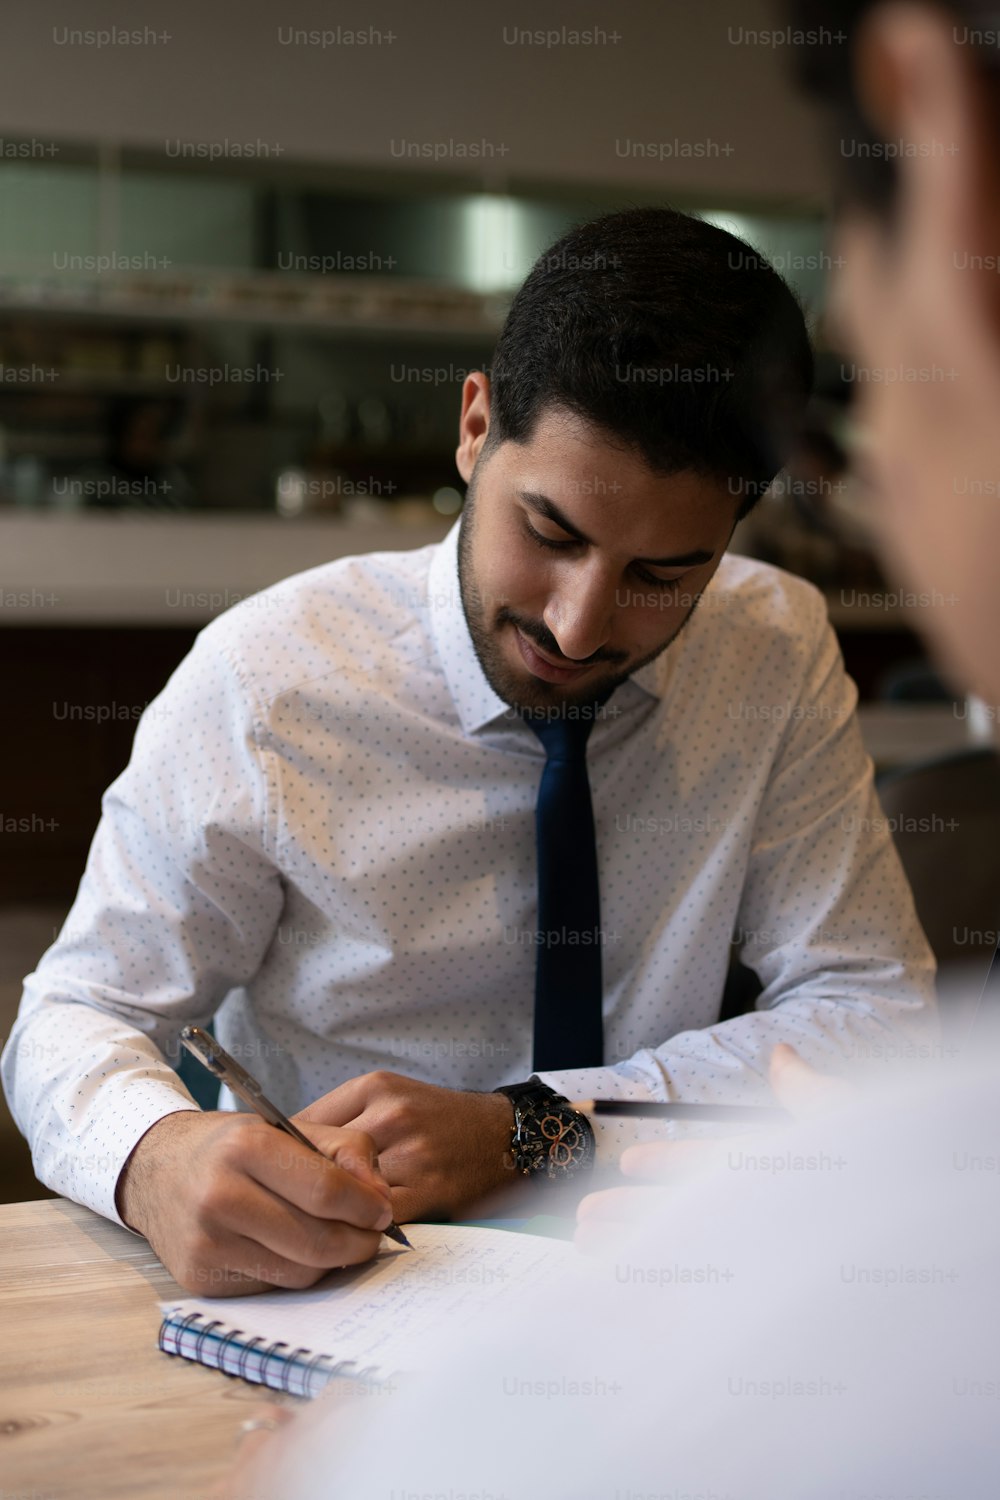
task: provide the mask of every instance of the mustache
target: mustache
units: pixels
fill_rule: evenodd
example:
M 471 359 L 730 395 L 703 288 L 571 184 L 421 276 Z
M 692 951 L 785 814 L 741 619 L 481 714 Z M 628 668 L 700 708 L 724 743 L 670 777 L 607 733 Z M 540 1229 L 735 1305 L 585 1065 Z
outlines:
M 502 609 L 498 616 L 498 625 L 508 621 L 513 624 L 532 642 L 548 655 L 573 666 L 579 666 L 603 663 L 611 665 L 619 665 L 627 659 L 627 653 L 617 653 L 610 656 L 599 652 L 587 658 L 578 660 L 565 658 L 553 636 L 544 627 L 540 627 L 533 622 L 524 620 L 507 609 Z

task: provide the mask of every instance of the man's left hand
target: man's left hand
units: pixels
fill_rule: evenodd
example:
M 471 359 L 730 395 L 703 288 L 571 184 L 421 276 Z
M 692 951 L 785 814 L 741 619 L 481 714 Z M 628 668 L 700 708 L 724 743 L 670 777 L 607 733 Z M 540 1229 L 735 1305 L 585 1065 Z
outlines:
M 485 1195 L 515 1180 L 510 1148 L 514 1109 L 505 1095 L 446 1089 L 382 1070 L 346 1082 L 301 1111 L 294 1119 L 331 1125 L 350 1125 L 369 1134 L 375 1143 L 379 1169 L 390 1185 L 396 1222 L 449 1218 Z

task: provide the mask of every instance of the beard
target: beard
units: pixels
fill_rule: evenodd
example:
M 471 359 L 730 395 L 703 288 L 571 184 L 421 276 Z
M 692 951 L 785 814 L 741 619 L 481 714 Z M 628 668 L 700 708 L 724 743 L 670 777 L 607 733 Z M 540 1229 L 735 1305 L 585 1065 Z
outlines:
M 597 654 L 586 660 L 607 663 L 607 672 L 588 674 L 589 680 L 579 687 L 548 683 L 531 675 L 524 666 L 520 675 L 506 662 L 501 643 L 501 628 L 509 624 L 517 627 L 527 639 L 554 658 L 562 655 L 558 643 L 544 624 L 522 616 L 502 604 L 490 619 L 491 609 L 483 597 L 476 580 L 473 559 L 476 522 L 476 498 L 481 456 L 470 479 L 461 518 L 458 542 L 458 567 L 461 604 L 476 657 L 487 681 L 497 696 L 515 711 L 537 711 L 558 706 L 576 709 L 586 706 L 596 708 L 606 703 L 613 693 L 637 671 L 660 656 L 676 638 L 693 615 L 701 596 L 697 596 L 681 623 L 664 641 L 642 656 L 628 662 L 623 653 L 613 653 L 611 658 Z

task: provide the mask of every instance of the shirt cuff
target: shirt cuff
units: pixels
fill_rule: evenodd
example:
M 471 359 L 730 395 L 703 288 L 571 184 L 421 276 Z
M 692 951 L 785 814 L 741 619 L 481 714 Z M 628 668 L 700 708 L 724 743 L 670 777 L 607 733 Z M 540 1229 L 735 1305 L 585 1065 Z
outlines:
M 159 1079 L 134 1080 L 128 1084 L 128 1109 L 117 1110 L 113 1101 L 102 1102 L 101 1129 L 88 1132 L 79 1149 L 58 1150 L 44 1162 L 45 1181 L 57 1191 L 93 1210 L 132 1233 L 141 1236 L 121 1219 L 115 1202 L 118 1183 L 125 1165 L 138 1143 L 159 1120 L 179 1111 L 200 1111 L 183 1086 L 177 1088 Z

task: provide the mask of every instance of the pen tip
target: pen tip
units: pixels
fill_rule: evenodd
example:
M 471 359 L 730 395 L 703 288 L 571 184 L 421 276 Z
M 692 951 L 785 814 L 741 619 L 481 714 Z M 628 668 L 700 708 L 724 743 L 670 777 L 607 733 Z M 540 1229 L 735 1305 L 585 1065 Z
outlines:
M 404 1247 L 412 1249 L 412 1245 L 398 1225 L 392 1223 L 384 1232 L 385 1235 Z

